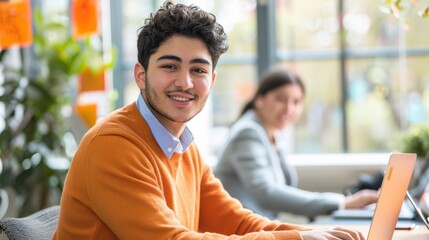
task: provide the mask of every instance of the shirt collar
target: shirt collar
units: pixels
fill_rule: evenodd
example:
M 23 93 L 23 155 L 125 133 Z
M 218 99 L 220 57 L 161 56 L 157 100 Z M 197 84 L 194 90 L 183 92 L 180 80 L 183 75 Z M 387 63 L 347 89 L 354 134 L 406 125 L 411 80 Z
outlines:
M 188 127 L 186 127 L 179 139 L 172 135 L 158 120 L 153 114 L 150 110 L 143 98 L 141 94 L 139 94 L 136 104 L 139 111 L 142 116 L 148 124 L 155 139 L 162 150 L 169 159 L 170 159 L 174 152 L 182 153 L 185 152 L 194 139 L 192 134 Z

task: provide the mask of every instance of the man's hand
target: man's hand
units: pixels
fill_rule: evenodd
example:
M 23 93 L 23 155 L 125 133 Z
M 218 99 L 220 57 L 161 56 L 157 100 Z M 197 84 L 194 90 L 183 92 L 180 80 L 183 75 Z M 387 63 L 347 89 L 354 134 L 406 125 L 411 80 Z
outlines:
M 365 238 L 362 234 L 362 233 L 357 231 L 341 227 L 335 227 L 337 228 L 329 229 L 318 229 L 300 232 L 300 234 L 303 240 L 340 240 L 338 239 L 345 240 L 365 240 Z

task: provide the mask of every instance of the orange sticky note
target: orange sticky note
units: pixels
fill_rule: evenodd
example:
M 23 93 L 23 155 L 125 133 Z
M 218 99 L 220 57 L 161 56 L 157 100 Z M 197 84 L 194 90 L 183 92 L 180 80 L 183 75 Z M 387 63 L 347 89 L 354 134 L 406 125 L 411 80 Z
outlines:
M 96 91 L 104 91 L 105 89 L 105 75 L 104 71 L 99 71 L 98 73 L 94 73 L 87 69 L 80 74 L 79 81 L 79 92 Z
M 71 8 L 72 30 L 72 37 L 75 39 L 80 39 L 98 33 L 99 29 L 99 4 L 98 0 L 71 0 Z
M 31 9 L 30 0 L 11 0 L 9 1 L 0 1 L 0 49 L 6 49 L 14 45 L 21 46 L 29 46 L 32 42 L 32 28 Z
M 76 107 L 76 112 L 81 116 L 84 121 L 88 126 L 89 127 L 91 127 L 95 125 L 97 117 L 97 104 L 93 103 L 89 104 L 77 104 Z

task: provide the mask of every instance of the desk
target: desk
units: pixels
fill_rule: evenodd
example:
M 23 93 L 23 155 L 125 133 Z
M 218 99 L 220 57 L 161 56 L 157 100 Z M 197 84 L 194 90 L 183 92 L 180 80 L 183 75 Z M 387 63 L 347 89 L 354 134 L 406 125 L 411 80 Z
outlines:
M 308 225 L 309 228 L 331 228 L 339 226 L 356 230 L 362 232 L 365 237 L 367 237 L 370 225 L 371 225 L 371 220 L 345 219 L 338 219 L 328 218 L 330 219 L 325 219 L 313 222 L 313 223 Z M 393 236 L 392 240 L 429 240 L 429 230 L 418 220 L 398 220 L 398 224 L 408 224 L 413 223 L 417 225 L 417 227 L 411 230 L 396 230 Z
M 411 230 L 396 230 L 393 236 L 392 240 L 428 240 L 429 238 L 429 231 L 426 227 L 422 225 L 418 225 L 415 229 Z M 368 235 L 369 227 L 369 225 L 344 225 L 341 227 L 344 227 L 356 230 L 362 232 L 365 237 Z M 314 225 L 312 224 L 307 227 L 315 229 L 319 228 L 332 228 L 337 226 L 341 226 L 342 225 Z

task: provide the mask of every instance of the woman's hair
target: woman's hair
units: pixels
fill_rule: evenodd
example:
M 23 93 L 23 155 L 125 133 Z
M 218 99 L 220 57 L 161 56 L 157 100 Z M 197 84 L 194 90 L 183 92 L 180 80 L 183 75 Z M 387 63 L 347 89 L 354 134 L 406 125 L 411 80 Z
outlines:
M 255 109 L 255 102 L 258 96 L 264 96 L 271 91 L 285 85 L 295 85 L 299 86 L 305 95 L 305 87 L 300 77 L 292 72 L 280 67 L 276 67 L 269 70 L 263 75 L 256 92 L 253 98 L 245 105 L 240 114 L 241 116 L 246 112 L 251 109 Z
M 152 13 L 145 21 L 145 24 L 139 30 L 137 43 L 138 57 L 138 62 L 147 70 L 150 56 L 157 50 L 162 43 L 172 36 L 176 34 L 185 36 L 198 38 L 204 42 L 211 56 L 214 70 L 220 55 L 226 52 L 228 48 L 227 36 L 222 26 L 216 22 L 216 18 L 214 14 L 209 13 L 194 5 L 175 4 L 171 1 L 166 1 L 160 9 L 156 13 Z

